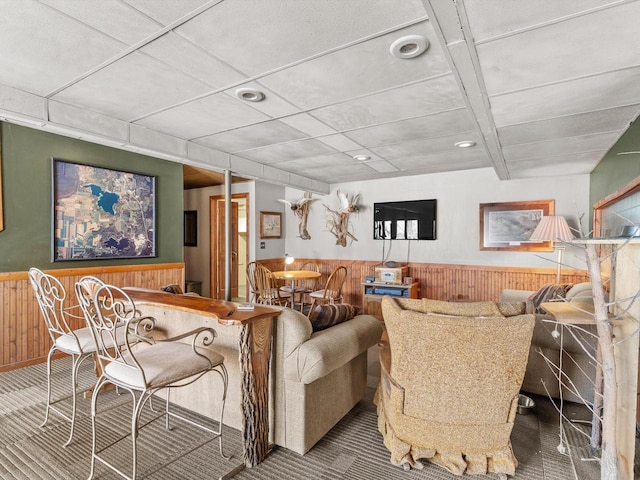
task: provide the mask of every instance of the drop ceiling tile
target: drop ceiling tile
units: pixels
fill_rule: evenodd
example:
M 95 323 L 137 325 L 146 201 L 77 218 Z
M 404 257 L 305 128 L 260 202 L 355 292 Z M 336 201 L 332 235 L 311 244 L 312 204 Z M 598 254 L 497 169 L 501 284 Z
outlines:
M 518 92 L 496 96 L 490 99 L 492 107 L 493 116 L 497 127 L 575 114 L 621 106 L 634 105 L 640 103 L 640 68 L 632 68 L 623 70 Z
M 615 143 L 619 136 L 618 131 L 573 137 L 563 138 L 540 142 L 504 147 L 503 152 L 504 158 L 508 163 L 531 159 L 543 159 L 547 157 L 558 157 L 571 154 L 607 150 Z
M 379 173 L 387 173 L 392 172 L 400 170 L 399 169 L 386 161 L 374 161 L 370 162 L 366 162 L 366 165 L 374 170 Z
M 316 138 L 321 142 L 330 146 L 339 151 L 345 151 L 357 149 L 361 148 L 362 146 L 344 135 L 338 134 L 326 136 Z
M 377 154 L 388 160 L 400 159 L 404 157 L 417 156 L 442 152 L 453 151 L 478 150 L 484 151 L 482 145 L 480 135 L 476 133 L 469 133 L 462 138 L 459 136 L 447 136 L 401 143 L 372 148 L 370 149 Z M 458 148 L 453 145 L 460 140 L 468 140 L 476 142 L 476 146 L 471 148 L 465 149 Z
M 162 28 L 160 24 L 126 4 L 115 0 L 104 0 L 91 2 L 72 0 L 38 0 L 44 3 L 108 35 L 129 45 L 134 45 Z
M 59 101 L 80 106 L 121 119 L 130 120 L 160 109 L 202 94 L 209 90 L 209 86 L 146 55 L 134 52 L 55 95 L 53 98 Z
M 341 164 L 334 166 L 329 170 L 323 168 L 315 169 L 308 169 L 307 172 L 314 177 L 330 183 L 337 183 L 345 179 L 348 180 L 354 180 L 363 175 L 369 175 L 374 174 L 377 172 L 366 164 Z M 334 207 L 337 208 L 337 201 Z
M 345 102 L 313 111 L 311 115 L 340 131 L 354 129 L 454 109 L 464 106 L 464 101 L 452 75 L 445 76 Z
M 123 0 L 141 12 L 166 26 L 172 23 L 201 6 L 209 2 L 209 0 L 187 0 L 173 1 L 143 0 Z
M 278 168 L 280 168 L 304 175 L 307 171 L 316 171 L 320 169 L 333 169 L 333 167 L 344 164 L 354 164 L 359 163 L 348 155 L 343 153 L 334 153 L 332 154 L 326 154 L 284 161 L 278 164 Z
M 0 83 L 42 96 L 65 84 L 90 69 L 102 63 L 127 47 L 123 43 L 107 36 L 82 23 L 32 0 L 3 2 L 0 17 Z
M 236 92 L 238 89 L 245 88 L 252 88 L 261 92 L 265 95 L 264 100 L 259 102 L 246 102 L 256 109 L 272 117 L 286 116 L 300 113 L 300 109 L 299 109 L 286 100 L 270 90 L 258 82 L 248 82 L 237 85 L 230 89 L 225 90 L 224 93 L 237 100 Z
M 332 128 L 307 113 L 303 113 L 301 114 L 293 115 L 279 119 L 284 123 L 298 130 L 303 132 L 312 137 L 332 134 L 337 132 Z
M 262 122 L 269 119 L 269 117 L 254 109 L 246 103 L 236 98 L 232 98 L 222 93 L 217 93 L 149 116 L 138 121 L 135 123 L 168 133 L 172 133 L 183 138 L 196 138 L 240 127 L 250 123 Z
M 246 79 L 246 76 L 204 51 L 200 48 L 172 32 L 168 32 L 164 35 L 142 47 L 141 51 L 201 81 L 214 88 L 221 88 L 233 83 L 240 82 Z
M 241 2 L 222 2 L 177 29 L 177 33 L 200 45 L 217 57 L 229 64 L 236 65 L 240 71 L 252 76 L 267 72 L 371 35 L 426 16 L 422 3 L 418 0 L 397 2 L 390 9 L 387 0 L 326 0 L 322 2 L 266 2 L 259 0 L 245 0 Z
M 452 171 L 470 168 L 491 167 L 492 165 L 488 156 L 484 150 L 476 148 L 458 149 L 436 153 L 432 153 L 390 160 L 391 164 L 404 171 L 408 171 L 416 169 L 429 169 L 434 172 L 450 170 Z
M 0 110 L 4 110 L 40 119 L 44 119 L 45 109 L 45 101 L 43 98 L 9 86 L 0 84 Z
M 484 75 L 485 84 L 489 95 L 600 73 L 638 64 L 640 33 L 637 22 L 640 17 L 640 2 L 629 2 L 624 4 L 535 29 L 477 46 L 477 51 Z M 606 35 L 599 35 L 594 33 L 602 30 L 603 25 L 615 25 L 615 28 L 609 28 Z
M 460 108 L 455 110 L 442 112 L 430 115 L 367 127 L 356 130 L 345 132 L 345 135 L 357 142 L 370 147 L 418 139 L 435 137 L 474 130 L 475 126 L 470 117 L 469 113 L 464 109 Z
M 480 42 L 492 37 L 502 35 L 551 21 L 563 17 L 590 10 L 612 2 L 608 0 L 579 0 L 575 1 L 539 0 L 532 2 L 528 0 L 511 0 L 507 2 L 503 0 L 465 0 L 463 5 L 470 20 L 470 27 L 475 41 Z
M 272 164 L 305 157 L 312 157 L 325 154 L 335 153 L 335 150 L 327 145 L 314 139 L 310 139 L 269 146 L 243 152 L 241 156 L 267 164 Z
M 307 137 L 307 135 L 278 120 L 272 120 L 227 131 L 216 134 L 198 138 L 195 142 L 206 145 L 222 150 L 232 152 L 238 152 L 259 147 L 301 139 Z
M 497 129 L 502 147 L 530 143 L 566 137 L 572 137 L 602 132 L 624 131 L 629 126 L 629 119 L 635 118 L 640 110 L 640 104 L 628 106 L 554 118 L 527 123 L 507 126 Z
M 316 108 L 348 99 L 392 88 L 450 72 L 450 68 L 438 44 L 430 22 L 419 24 L 310 60 L 261 78 L 261 83 L 278 93 L 284 94 L 296 105 L 304 109 Z M 418 34 L 424 36 L 433 43 L 425 53 L 412 59 L 399 59 L 390 54 L 389 47 L 396 39 L 409 34 Z
M 129 126 L 126 122 L 119 120 L 87 110 L 78 108 L 51 100 L 48 104 L 48 113 L 49 121 L 58 124 L 66 126 L 74 127 L 81 131 L 87 131 L 110 137 L 119 139 L 123 142 L 129 141 Z
M 551 157 L 545 160 L 538 159 L 529 161 L 509 163 L 508 168 L 511 178 L 523 178 L 553 176 L 588 174 L 596 167 L 600 160 L 606 153 L 606 151 L 590 152 L 580 154 L 557 157 Z

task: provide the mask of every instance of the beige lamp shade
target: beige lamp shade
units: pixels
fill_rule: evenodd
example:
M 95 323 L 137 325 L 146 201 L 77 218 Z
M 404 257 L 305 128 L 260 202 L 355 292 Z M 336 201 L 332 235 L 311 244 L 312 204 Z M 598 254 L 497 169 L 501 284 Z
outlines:
M 561 216 L 544 216 L 539 223 L 530 237 L 530 240 L 535 241 L 569 241 L 575 238 L 574 237 L 565 218 Z

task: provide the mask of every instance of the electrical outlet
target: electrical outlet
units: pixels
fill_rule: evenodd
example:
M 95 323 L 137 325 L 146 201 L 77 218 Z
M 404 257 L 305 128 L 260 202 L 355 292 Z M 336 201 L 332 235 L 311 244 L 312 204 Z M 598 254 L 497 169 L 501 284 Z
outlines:
M 260 249 L 265 249 L 266 247 L 266 242 L 262 241 L 260 243 Z

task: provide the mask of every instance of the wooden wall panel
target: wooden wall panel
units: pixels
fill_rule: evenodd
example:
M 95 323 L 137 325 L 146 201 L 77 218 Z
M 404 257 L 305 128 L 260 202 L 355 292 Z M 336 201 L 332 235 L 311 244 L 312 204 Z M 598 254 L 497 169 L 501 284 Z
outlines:
M 409 263 L 409 276 L 420 283 L 419 297 L 443 300 L 467 300 L 472 301 L 491 300 L 498 301 L 502 289 L 536 290 L 543 285 L 556 282 L 556 269 L 513 267 L 503 267 L 421 263 Z M 378 262 L 330 260 L 298 259 L 290 269 L 298 268 L 307 261 L 315 261 L 319 264 L 322 275 L 317 284 L 323 285 L 333 269 L 340 265 L 347 266 L 348 274 L 343 291 L 344 303 L 362 305 L 362 283 L 367 275 L 373 275 Z M 562 269 L 561 283 L 578 283 L 588 281 L 587 271 Z M 271 259 L 259 261 L 273 271 L 284 269 L 283 259 Z
M 3 371 L 45 361 L 51 344 L 49 336 L 43 320 L 26 272 L 0 273 L 0 371 Z M 75 304 L 74 285 L 82 276 L 89 275 L 97 276 L 107 283 L 122 287 L 131 286 L 156 289 L 164 285 L 176 283 L 184 286 L 184 263 L 172 263 L 107 267 L 99 267 L 60 269 L 45 271 L 60 279 L 71 298 L 69 305 Z M 74 327 L 79 328 L 84 326 L 84 320 L 78 319 Z

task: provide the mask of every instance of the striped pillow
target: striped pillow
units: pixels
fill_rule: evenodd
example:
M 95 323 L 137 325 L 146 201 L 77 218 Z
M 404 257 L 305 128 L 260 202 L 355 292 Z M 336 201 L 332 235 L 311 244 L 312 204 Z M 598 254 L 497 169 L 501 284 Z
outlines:
M 316 306 L 309 317 L 314 332 L 320 331 L 351 319 L 360 313 L 360 309 L 359 307 L 346 304 L 327 304 Z

